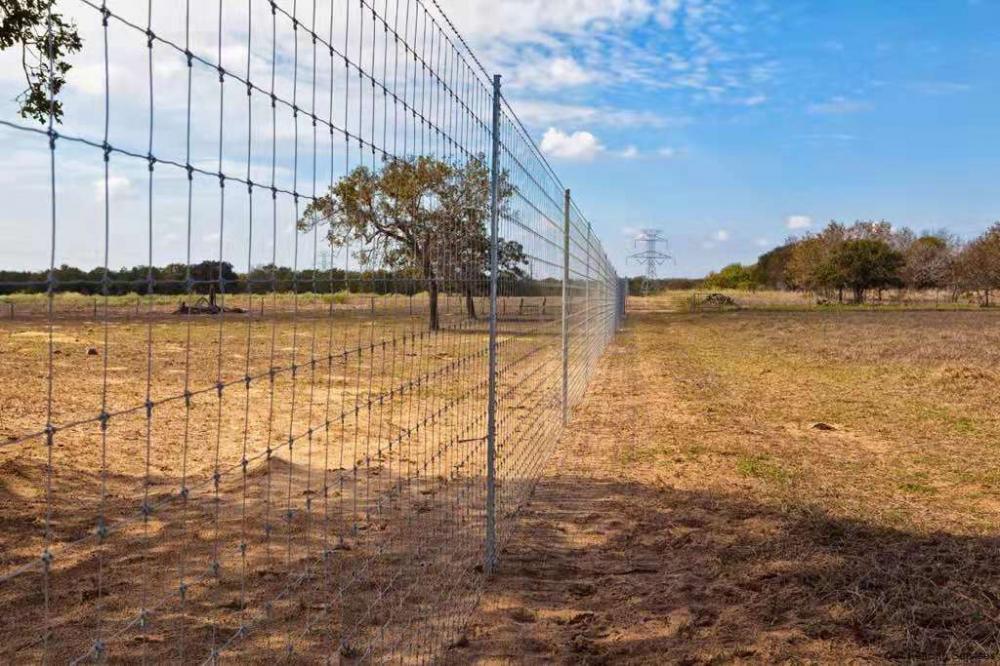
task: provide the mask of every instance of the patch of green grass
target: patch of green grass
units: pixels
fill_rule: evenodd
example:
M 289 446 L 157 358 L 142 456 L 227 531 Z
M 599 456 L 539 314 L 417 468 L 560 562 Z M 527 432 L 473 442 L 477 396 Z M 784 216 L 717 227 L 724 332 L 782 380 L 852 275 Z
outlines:
M 742 456 L 737 459 L 737 469 L 741 475 L 750 478 L 754 478 L 775 483 L 783 484 L 789 481 L 791 476 L 789 472 L 781 467 L 777 462 L 772 460 L 765 456 Z
M 959 433 L 964 434 L 969 434 L 974 433 L 977 429 L 976 423 L 973 419 L 966 417 L 959 417 L 953 420 L 953 428 Z
M 924 427 L 933 428 L 946 435 L 950 431 L 964 435 L 974 434 L 977 430 L 975 422 L 970 418 L 956 416 L 950 408 L 937 405 L 921 399 L 915 399 L 909 404 L 902 404 L 899 408 L 899 413 L 911 421 L 920 423 Z
M 899 489 L 909 494 L 933 495 L 937 493 L 937 489 L 932 486 L 919 482 L 912 481 L 900 484 Z
M 899 488 L 905 492 L 912 494 L 932 495 L 937 493 L 937 489 L 928 482 L 927 477 L 927 473 L 922 471 L 917 471 L 907 475 L 907 480 L 900 484 Z
M 349 291 L 342 290 L 333 294 L 323 294 L 323 301 L 328 303 L 332 300 L 336 304 L 345 304 L 349 302 L 351 295 Z

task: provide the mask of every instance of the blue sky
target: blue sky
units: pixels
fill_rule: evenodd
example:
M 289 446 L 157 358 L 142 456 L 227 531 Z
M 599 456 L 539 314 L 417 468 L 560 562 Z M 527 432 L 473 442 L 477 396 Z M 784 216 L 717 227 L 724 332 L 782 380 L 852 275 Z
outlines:
M 477 25 L 473 10 L 457 10 L 498 69 L 509 73 L 507 94 L 519 103 L 554 165 L 596 227 L 621 268 L 635 273 L 639 267 L 626 265 L 630 232 L 645 226 L 664 229 L 677 259 L 670 272 L 693 277 L 731 261 L 749 261 L 790 234 L 818 228 L 831 219 L 879 218 L 920 230 L 945 227 L 962 236 L 972 236 L 1000 217 L 1000 193 L 997 189 L 1000 98 L 996 74 L 1000 69 L 1000 2 L 989 0 L 783 0 L 535 1 L 507 2 L 509 11 L 536 12 L 533 30 L 517 26 L 509 31 Z M 546 4 L 558 16 L 544 19 Z
M 827 221 L 878 218 L 919 230 L 944 228 L 968 238 L 1000 218 L 1000 195 L 997 188 L 1000 102 L 1000 0 L 438 0 L 489 70 L 504 75 L 505 94 L 603 240 L 621 272 L 640 272 L 626 261 L 637 229 L 656 226 L 669 238 L 676 260 L 669 273 L 696 277 L 732 261 L 749 262 L 790 235 L 818 229 Z M 48 263 L 48 160 L 46 138 L 0 127 L 6 153 L 0 176 L 6 204 L 0 208 L 0 265 L 38 268 Z M 103 263 L 105 182 L 99 149 L 62 142 L 58 151 L 59 217 L 57 261 L 92 267 Z M 208 178 L 195 183 L 192 238 L 194 259 L 217 256 L 246 257 L 243 263 L 292 262 L 296 245 L 293 204 L 283 200 L 277 239 L 259 239 L 247 257 L 247 204 L 232 196 L 221 231 L 217 185 Z M 117 24 L 110 32 L 112 117 L 109 141 L 144 155 L 148 138 L 148 56 L 143 33 Z M 75 59 L 65 95 L 68 133 L 102 141 L 104 81 L 100 14 L 79 0 L 60 0 L 60 6 L 78 22 L 87 46 Z M 144 161 L 115 157 L 108 177 L 111 266 L 144 263 L 147 253 L 147 173 Z M 183 163 L 186 74 L 183 57 L 159 44 L 154 53 L 157 154 Z M 184 260 L 187 212 L 186 180 L 180 170 L 161 167 L 155 175 L 154 263 Z M 226 172 L 241 174 L 248 127 L 255 138 L 253 179 L 266 183 L 271 169 L 267 98 L 255 95 L 254 129 L 230 92 L 224 125 Z M 218 87 L 214 70 L 196 69 L 193 163 L 217 170 Z M 247 68 L 246 0 L 224 0 L 223 62 L 234 69 Z M 266 0 L 254 0 L 252 79 L 269 81 L 270 13 Z M 13 99 L 24 85 L 15 51 L 0 54 L 0 119 L 16 120 Z M 220 29 L 214 10 L 192 15 L 192 49 L 213 59 Z M 179 0 L 154 0 L 156 34 L 182 43 L 184 22 Z M 278 120 L 279 180 L 289 187 L 304 174 L 290 169 L 294 128 L 290 117 Z M 107 0 L 111 9 L 144 26 L 146 2 Z M 280 63 L 292 61 L 294 39 L 286 24 L 277 47 Z M 316 0 L 320 14 L 355 6 L 342 0 Z M 291 76 L 279 72 L 278 87 L 290 98 Z M 306 17 L 312 3 L 301 0 L 296 4 Z

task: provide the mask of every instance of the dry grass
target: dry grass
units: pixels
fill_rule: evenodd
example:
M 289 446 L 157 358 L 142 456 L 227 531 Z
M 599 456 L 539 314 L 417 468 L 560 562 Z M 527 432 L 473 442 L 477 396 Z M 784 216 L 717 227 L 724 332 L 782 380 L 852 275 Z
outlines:
M 661 304 L 632 301 L 638 311 L 608 358 L 567 439 L 565 459 L 542 484 L 523 533 L 508 555 L 509 568 L 488 593 L 485 617 L 476 623 L 469 648 L 456 652 L 457 662 L 491 663 L 508 658 L 535 663 L 724 663 L 975 662 L 1000 660 L 1000 478 L 996 464 L 1000 427 L 1000 312 L 751 311 L 693 314 L 656 313 Z M 538 620 L 529 624 L 508 621 L 511 608 L 523 608 Z
M 679 314 L 660 298 L 632 302 L 636 313 L 610 353 L 565 442 L 563 457 L 543 483 L 468 636 L 450 652 L 454 662 L 717 663 L 979 662 L 1000 660 L 1000 478 L 995 461 L 1000 432 L 1000 313 L 984 311 L 769 309 Z M 481 505 L 481 413 L 483 322 L 399 350 L 403 365 L 386 365 L 380 355 L 338 356 L 376 335 L 399 339 L 425 326 L 402 299 L 379 301 L 379 329 L 371 328 L 370 301 L 343 304 L 330 326 L 327 300 L 308 297 L 295 318 L 281 304 L 263 317 L 191 320 L 191 327 L 156 310 L 147 318 L 116 310 L 108 328 L 74 309 L 54 322 L 54 422 L 91 421 L 57 431 L 52 452 L 53 540 L 60 557 L 51 575 L 52 654 L 63 657 L 85 652 L 96 631 L 98 602 L 110 652 L 122 658 L 179 659 L 252 622 L 256 630 L 229 657 L 265 662 L 293 642 L 300 659 L 331 652 L 323 627 L 357 626 L 347 652 L 371 642 L 383 625 L 402 627 L 402 648 L 419 650 L 430 622 L 446 634 L 464 625 L 476 593 L 482 515 L 454 509 Z M 44 547 L 46 450 L 42 437 L 18 438 L 45 425 L 49 329 L 31 315 L 0 328 L 0 486 L 0 575 L 30 563 Z M 524 322 L 525 332 L 511 336 L 505 359 L 541 349 L 543 358 L 504 370 L 502 429 L 514 446 L 555 425 L 558 337 L 546 337 L 537 322 Z M 40 635 L 23 630 L 44 625 L 41 573 L 35 571 L 0 588 L 0 605 L 8 619 L 0 633 L 0 652 L 12 660 L 38 658 Z M 142 405 L 151 331 L 154 401 L 182 392 L 187 371 L 192 387 L 211 389 L 194 397 L 187 436 L 183 400 L 155 407 L 148 453 L 144 409 L 111 419 L 105 445 L 97 422 L 106 362 L 109 411 Z M 388 412 L 354 413 L 351 405 L 407 376 L 448 368 L 447 381 L 427 383 L 413 410 L 399 397 Z M 291 372 L 215 394 L 221 331 L 223 378 L 258 375 L 330 349 L 337 359 L 329 373 Z M 68 546 L 93 535 L 102 496 L 110 519 L 131 522 L 106 545 Z M 389 451 L 384 430 L 403 433 L 445 405 L 459 405 L 447 419 Z M 335 415 L 329 437 L 303 437 L 291 457 L 283 443 L 321 424 L 330 388 Z M 219 488 L 220 532 L 214 533 L 216 502 L 211 480 L 217 451 L 228 474 Z M 374 511 L 371 498 L 418 471 L 419 479 Z M 133 624 L 143 599 L 166 599 L 147 628 Z M 181 561 L 197 582 L 184 605 L 175 598 Z M 134 521 L 146 489 L 162 506 L 148 523 Z M 186 504 L 175 501 L 182 472 L 198 490 Z M 324 536 L 347 546 L 320 568 Z M 266 615 L 260 609 L 301 575 L 301 583 Z M 542 457 L 533 449 L 504 451 L 512 463 Z M 239 473 L 244 432 L 250 432 L 247 480 Z M 206 576 L 213 559 L 221 560 L 222 576 Z M 322 509 L 317 491 L 326 483 L 332 492 Z M 235 546 L 245 539 L 250 553 L 245 564 Z M 268 412 L 272 390 L 279 411 Z M 278 522 L 290 507 L 296 519 Z
M 886 290 L 880 299 L 877 294 L 870 294 L 867 302 L 860 306 L 849 303 L 839 304 L 835 299 L 821 298 L 810 292 L 767 290 L 748 291 L 738 290 L 699 289 L 695 290 L 664 290 L 648 297 L 634 297 L 631 306 L 634 311 L 649 311 L 696 312 L 718 310 L 717 306 L 703 304 L 708 294 L 721 293 L 731 298 L 739 308 L 749 309 L 787 311 L 816 310 L 905 310 L 910 309 L 929 310 L 961 310 L 978 309 L 978 304 L 972 295 L 964 295 L 955 301 L 950 292 L 929 290 L 920 292 L 892 290 Z
M 995 527 L 998 486 L 995 471 L 995 443 L 1000 437 L 1000 413 L 996 410 L 995 392 L 1000 376 L 1000 320 L 992 313 L 804 313 L 792 314 L 748 313 L 678 317 L 670 322 L 671 362 L 688 370 L 684 383 L 686 398 L 704 406 L 706 420 L 723 423 L 739 420 L 750 455 L 780 460 L 790 480 L 788 487 L 766 488 L 782 497 L 818 501 L 844 517 L 871 519 L 873 510 L 891 527 L 989 532 Z M 907 484 L 926 487 L 916 498 Z M 831 424 L 835 431 L 815 430 L 817 423 Z
M 227 645 L 224 657 L 269 664 L 290 645 L 304 662 L 335 653 L 425 654 L 463 623 L 483 576 L 473 568 L 482 561 L 484 449 L 487 350 L 486 321 L 466 319 L 462 301 L 453 295 L 442 302 L 443 329 L 427 331 L 426 298 L 353 296 L 346 301 L 310 295 L 271 297 L 263 312 L 221 317 L 175 316 L 167 299 L 145 299 L 137 312 L 127 300 L 113 300 L 93 318 L 92 301 L 60 297 L 52 323 L 41 313 L 20 311 L 14 320 L 0 320 L 0 613 L 0 661 L 68 660 L 86 654 L 100 637 L 109 660 L 191 661 L 207 658 L 209 648 Z M 502 320 L 499 430 L 502 441 L 500 511 L 509 511 L 523 492 L 521 478 L 537 451 L 529 450 L 557 415 L 558 325 L 551 311 Z M 47 548 L 54 559 L 47 574 L 41 557 Z M 51 447 L 46 445 L 45 427 L 54 423 Z M 110 533 L 101 540 L 100 515 Z

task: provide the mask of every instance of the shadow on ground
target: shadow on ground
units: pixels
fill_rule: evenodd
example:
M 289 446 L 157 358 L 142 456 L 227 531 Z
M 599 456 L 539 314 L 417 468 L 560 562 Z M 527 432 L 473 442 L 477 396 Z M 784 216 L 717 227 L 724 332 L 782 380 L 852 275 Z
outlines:
M 817 509 L 768 507 L 743 498 L 563 475 L 543 482 L 506 554 L 503 572 L 491 583 L 468 636 L 451 650 L 452 663 L 515 661 L 519 663 L 668 663 L 920 661 L 930 663 L 1000 659 L 1000 539 L 938 534 L 912 534 L 829 517 Z

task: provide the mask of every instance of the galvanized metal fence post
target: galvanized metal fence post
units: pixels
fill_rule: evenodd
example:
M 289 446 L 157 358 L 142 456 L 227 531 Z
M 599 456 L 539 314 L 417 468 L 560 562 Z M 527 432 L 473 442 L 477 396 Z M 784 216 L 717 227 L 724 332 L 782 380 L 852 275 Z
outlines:
M 616 331 L 621 329 L 624 320 L 625 304 L 625 291 L 627 288 L 625 280 L 618 278 L 616 282 Z
M 490 193 L 491 221 L 490 238 L 490 290 L 488 396 L 487 445 L 487 494 L 486 503 L 485 570 L 488 575 L 494 573 L 497 567 L 496 484 L 497 385 L 497 323 L 499 222 L 498 195 L 500 149 L 501 77 L 496 75 L 493 82 L 492 155 Z
M 563 263 L 562 302 L 562 320 L 561 324 L 562 346 L 562 416 L 564 425 L 568 425 L 569 417 L 569 330 L 568 324 L 569 312 L 570 252 L 570 222 L 571 192 L 568 188 L 565 193 L 564 214 Z
M 588 221 L 587 226 L 586 251 L 586 289 L 585 293 L 586 315 L 584 330 L 586 348 L 587 348 L 586 364 L 589 373 L 591 365 L 593 352 L 592 341 L 591 337 L 593 324 L 592 320 L 591 301 L 591 253 L 592 251 L 591 226 Z

